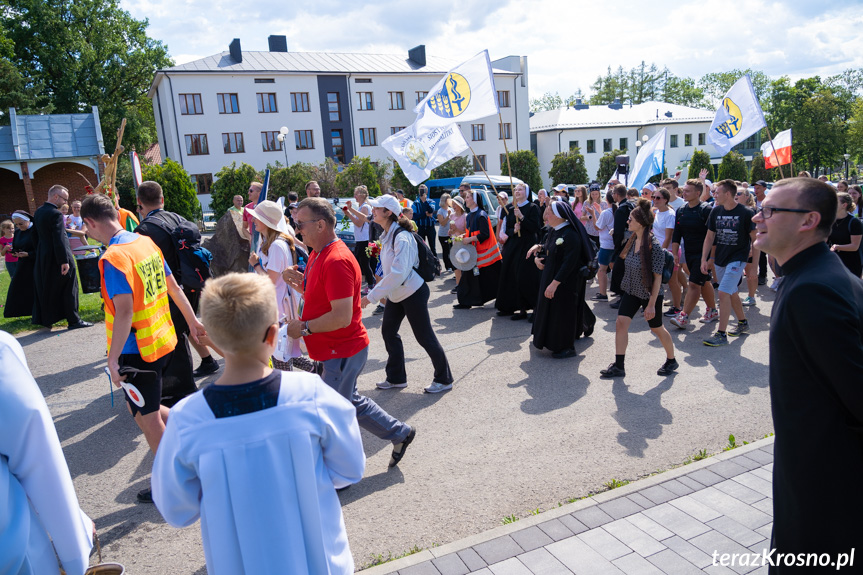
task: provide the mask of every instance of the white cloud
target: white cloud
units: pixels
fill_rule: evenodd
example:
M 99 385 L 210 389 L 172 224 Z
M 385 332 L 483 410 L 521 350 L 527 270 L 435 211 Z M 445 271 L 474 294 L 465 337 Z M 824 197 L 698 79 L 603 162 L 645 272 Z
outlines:
M 626 0 L 613 4 L 580 0 L 509 0 L 509 4 L 495 0 L 443 0 L 420 3 L 383 0 L 361 4 L 339 0 L 323 0 L 303 5 L 277 0 L 238 3 L 225 0 L 121 0 L 121 5 L 137 18 L 150 18 L 149 35 L 165 42 L 178 64 L 225 51 L 232 38 L 239 37 L 244 50 L 266 50 L 268 34 L 285 34 L 291 51 L 401 53 L 418 44 L 425 44 L 427 52 L 463 61 L 485 47 L 493 59 L 511 55 L 528 55 L 530 94 L 535 98 L 547 91 L 570 95 L 580 88 L 587 93 L 591 84 L 610 67 L 630 69 L 642 61 L 668 67 L 673 74 L 697 78 L 707 73 L 739 68 L 759 69 L 772 76 L 788 75 L 795 79 L 818 74 L 824 76 L 863 66 L 863 36 L 853 31 L 863 25 L 863 6 L 852 0 L 819 3 L 803 0 L 658 0 L 648 3 L 638 0 Z

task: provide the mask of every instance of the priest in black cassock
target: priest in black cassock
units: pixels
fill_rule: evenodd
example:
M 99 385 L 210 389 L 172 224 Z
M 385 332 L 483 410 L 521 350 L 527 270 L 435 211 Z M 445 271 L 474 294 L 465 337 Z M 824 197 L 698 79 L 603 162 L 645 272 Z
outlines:
M 56 185 L 49 188 L 47 201 L 34 214 L 33 222 L 38 238 L 34 275 L 35 301 L 32 320 L 33 324 L 49 327 L 62 320 L 67 320 L 69 329 L 93 326 L 91 323 L 82 321 L 78 313 L 78 280 L 74 257 L 65 229 L 64 218 L 60 208 L 69 201 L 69 192 L 64 186 Z
M 533 345 L 540 349 L 545 348 L 551 350 L 554 358 L 561 359 L 575 356 L 574 341 L 583 335 L 588 336 L 593 332 L 596 318 L 585 302 L 586 266 L 593 259 L 592 248 L 587 233 L 567 202 L 555 201 L 545 211 L 544 216 L 549 232 L 543 245 L 531 248 L 529 254 L 535 257 L 536 265 L 542 272 L 532 332 L 534 336 Z
M 528 310 L 534 309 L 539 288 L 540 273 L 532 260 L 526 257 L 529 249 L 538 243 L 538 233 L 542 226 L 540 208 L 528 200 L 526 185 L 517 183 L 514 190 L 513 205 L 505 218 L 502 230 L 505 241 L 503 245 L 500 280 L 496 301 L 497 314 L 501 316 L 510 315 L 512 320 L 528 319 Z

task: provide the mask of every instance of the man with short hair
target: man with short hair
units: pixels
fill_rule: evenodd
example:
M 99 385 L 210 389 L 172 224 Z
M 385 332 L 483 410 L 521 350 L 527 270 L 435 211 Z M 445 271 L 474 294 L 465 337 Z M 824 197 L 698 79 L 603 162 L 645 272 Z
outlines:
M 243 215 L 243 220 L 246 225 L 250 237 L 253 236 L 255 218 L 251 215 L 258 202 L 263 186 L 260 182 L 251 182 L 248 189 L 248 197 L 250 201 L 246 204 Z
M 232 205 L 228 210 L 241 214 L 243 213 L 243 197 L 240 195 L 235 195 L 232 200 Z
M 35 256 L 34 281 L 35 297 L 31 323 L 51 328 L 53 324 L 65 319 L 68 323 L 68 330 L 89 327 L 94 324 L 82 320 L 78 312 L 78 295 L 79 289 L 74 255 L 71 249 L 66 231 L 64 216 L 60 209 L 69 201 L 69 191 L 61 185 L 54 185 L 49 189 L 46 202 L 34 213 L 33 223 L 38 239 Z
M 400 189 L 396 189 L 395 193 L 398 201 L 402 208 L 406 208 L 410 207 L 410 203 L 405 197 L 404 191 Z
M 307 183 L 305 187 L 305 191 L 307 198 L 316 198 L 321 196 L 321 189 L 317 181 L 312 180 Z
M 358 393 L 356 384 L 368 358 L 369 337 L 362 321 L 362 309 L 360 305 L 361 276 L 359 266 L 353 255 L 335 233 L 336 218 L 328 202 L 321 198 L 307 198 L 298 205 L 296 220 L 297 231 L 303 234 L 304 243 L 313 250 L 304 272 L 299 272 L 295 266 L 285 271 L 282 276 L 298 291 L 303 294 L 300 319 L 292 320 L 288 326 L 288 335 L 293 339 L 303 338 L 312 359 L 323 363 L 322 379 L 355 406 L 359 425 L 380 438 L 394 443 L 389 467 L 396 466 L 415 437 L 416 429 L 393 418 L 372 400 Z
M 471 191 L 470 185 L 466 183 L 462 183 L 459 185 L 458 192 L 460 197 L 464 200 L 466 195 L 470 193 Z
M 676 212 L 686 204 L 686 202 L 683 198 L 679 196 L 679 184 L 677 180 L 671 178 L 667 178 L 659 184 L 669 192 L 670 198 L 668 205 Z
M 793 178 L 777 181 L 753 221 L 756 231 L 755 247 L 775 257 L 785 275 L 771 313 L 769 351 L 769 384 L 775 433 L 773 480 L 773 533 L 771 545 L 777 556 L 801 556 L 795 554 L 829 554 L 834 560 L 850 553 L 860 544 L 859 518 L 863 515 L 863 491 L 856 488 L 824 488 L 830 478 L 863 477 L 863 389 L 859 380 L 863 369 L 863 283 L 848 270 L 826 243 L 837 212 L 837 195 L 830 185 L 813 179 Z M 801 571 L 779 563 L 770 572 L 779 575 Z
M 817 179 L 822 182 L 827 183 L 829 181 L 827 176 L 825 175 L 819 175 Z
M 436 231 L 435 228 L 434 205 L 428 200 L 428 189 L 426 185 L 420 184 L 417 194 L 417 198 L 412 207 L 413 213 L 413 219 L 416 224 L 418 229 L 417 234 L 425 240 L 435 257 L 437 257 L 435 242 Z
M 715 244 L 715 267 L 719 284 L 719 324 L 716 334 L 704 340 L 704 344 L 713 347 L 728 344 L 727 335 L 740 336 L 749 333 L 749 327 L 738 291 L 747 261 L 751 255 L 751 243 L 756 236 L 752 224 L 752 211 L 735 201 L 737 188 L 732 180 L 726 179 L 718 183 L 715 196 L 715 206 L 711 212 L 702 252 L 701 273 L 707 274 L 711 259 L 710 254 Z M 732 307 L 738 320 L 737 325 L 725 334 Z

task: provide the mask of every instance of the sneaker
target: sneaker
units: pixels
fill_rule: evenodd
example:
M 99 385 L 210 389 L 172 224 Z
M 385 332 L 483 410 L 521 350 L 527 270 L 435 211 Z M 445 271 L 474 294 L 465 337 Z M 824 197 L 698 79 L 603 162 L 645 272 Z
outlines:
M 385 390 L 397 388 L 407 388 L 407 382 L 401 383 L 391 383 L 385 380 L 376 384 L 377 389 Z
M 137 501 L 141 503 L 154 503 L 152 496 L 151 488 L 147 488 L 139 492 L 136 497 Z
M 614 302 L 610 303 L 609 306 L 612 309 L 619 309 L 620 305 L 620 298 L 619 298 Z
M 662 314 L 666 317 L 674 317 L 680 314 L 683 311 L 679 308 L 675 307 L 671 307 L 671 308 Z
M 728 340 L 727 335 L 721 334 L 718 332 L 709 338 L 703 340 L 703 344 L 712 347 L 716 347 L 724 345 L 728 345 Z
M 440 393 L 446 391 L 451 390 L 453 386 L 452 384 L 443 384 L 438 382 L 434 382 L 425 388 L 423 392 L 433 394 Z
M 769 289 L 773 291 L 777 291 L 781 283 L 783 278 L 779 277 L 780 278 L 775 278 L 775 279 L 769 287 Z
M 606 303 L 609 299 L 607 295 L 599 293 L 596 293 L 592 298 L 593 301 L 606 301 Z
M 452 294 L 457 294 L 458 290 L 458 289 L 457 285 L 456 287 L 452 288 L 449 293 Z
M 748 322 L 744 323 L 738 321 L 738 324 L 728 330 L 727 335 L 735 337 L 744 335 L 749 333 L 749 326 Z
M 198 368 L 193 371 L 193 376 L 197 378 L 198 377 L 202 377 L 217 372 L 219 369 L 219 365 L 211 355 L 206 358 L 202 359 L 201 363 Z
M 707 310 L 699 321 L 702 323 L 709 323 L 717 321 L 719 318 L 719 313 L 718 309 L 714 308 L 708 308 Z
M 666 376 L 670 375 L 679 367 L 679 363 L 674 358 L 665 362 L 657 372 L 658 375 L 662 376 Z
M 374 315 L 378 315 L 383 314 L 385 309 L 383 305 L 378 304 L 376 308 L 374 309 L 373 314 Z
M 625 377 L 625 370 L 619 367 L 614 363 L 613 363 L 608 366 L 608 368 L 600 371 L 600 376 L 604 378 Z
M 416 428 L 411 426 L 411 430 L 403 442 L 393 445 L 393 450 L 389 464 L 389 468 L 395 467 L 401 461 L 408 446 L 411 444 L 415 437 L 416 433 Z
M 758 285 L 761 286 L 766 285 L 767 281 L 767 278 L 764 276 L 759 276 L 758 279 Z
M 361 291 L 361 296 L 367 296 L 370 290 L 369 287 L 363 287 Z
M 688 315 L 681 311 L 678 315 L 670 320 L 671 324 L 681 329 L 685 329 L 689 324 Z
M 743 306 L 749 307 L 751 306 L 755 306 L 756 304 L 755 298 L 751 296 L 744 298 L 741 302 Z

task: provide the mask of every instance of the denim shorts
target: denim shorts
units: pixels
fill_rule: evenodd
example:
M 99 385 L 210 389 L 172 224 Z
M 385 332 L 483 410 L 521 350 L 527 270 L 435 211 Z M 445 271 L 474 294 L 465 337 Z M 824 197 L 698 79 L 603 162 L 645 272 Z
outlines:
M 600 248 L 598 255 L 598 263 L 601 265 L 607 265 L 611 262 L 614 251 L 613 249 L 608 249 Z
M 719 283 L 719 291 L 724 293 L 733 294 L 737 293 L 744 273 L 746 262 L 731 262 L 726 266 L 715 266 L 717 274 L 717 279 Z

